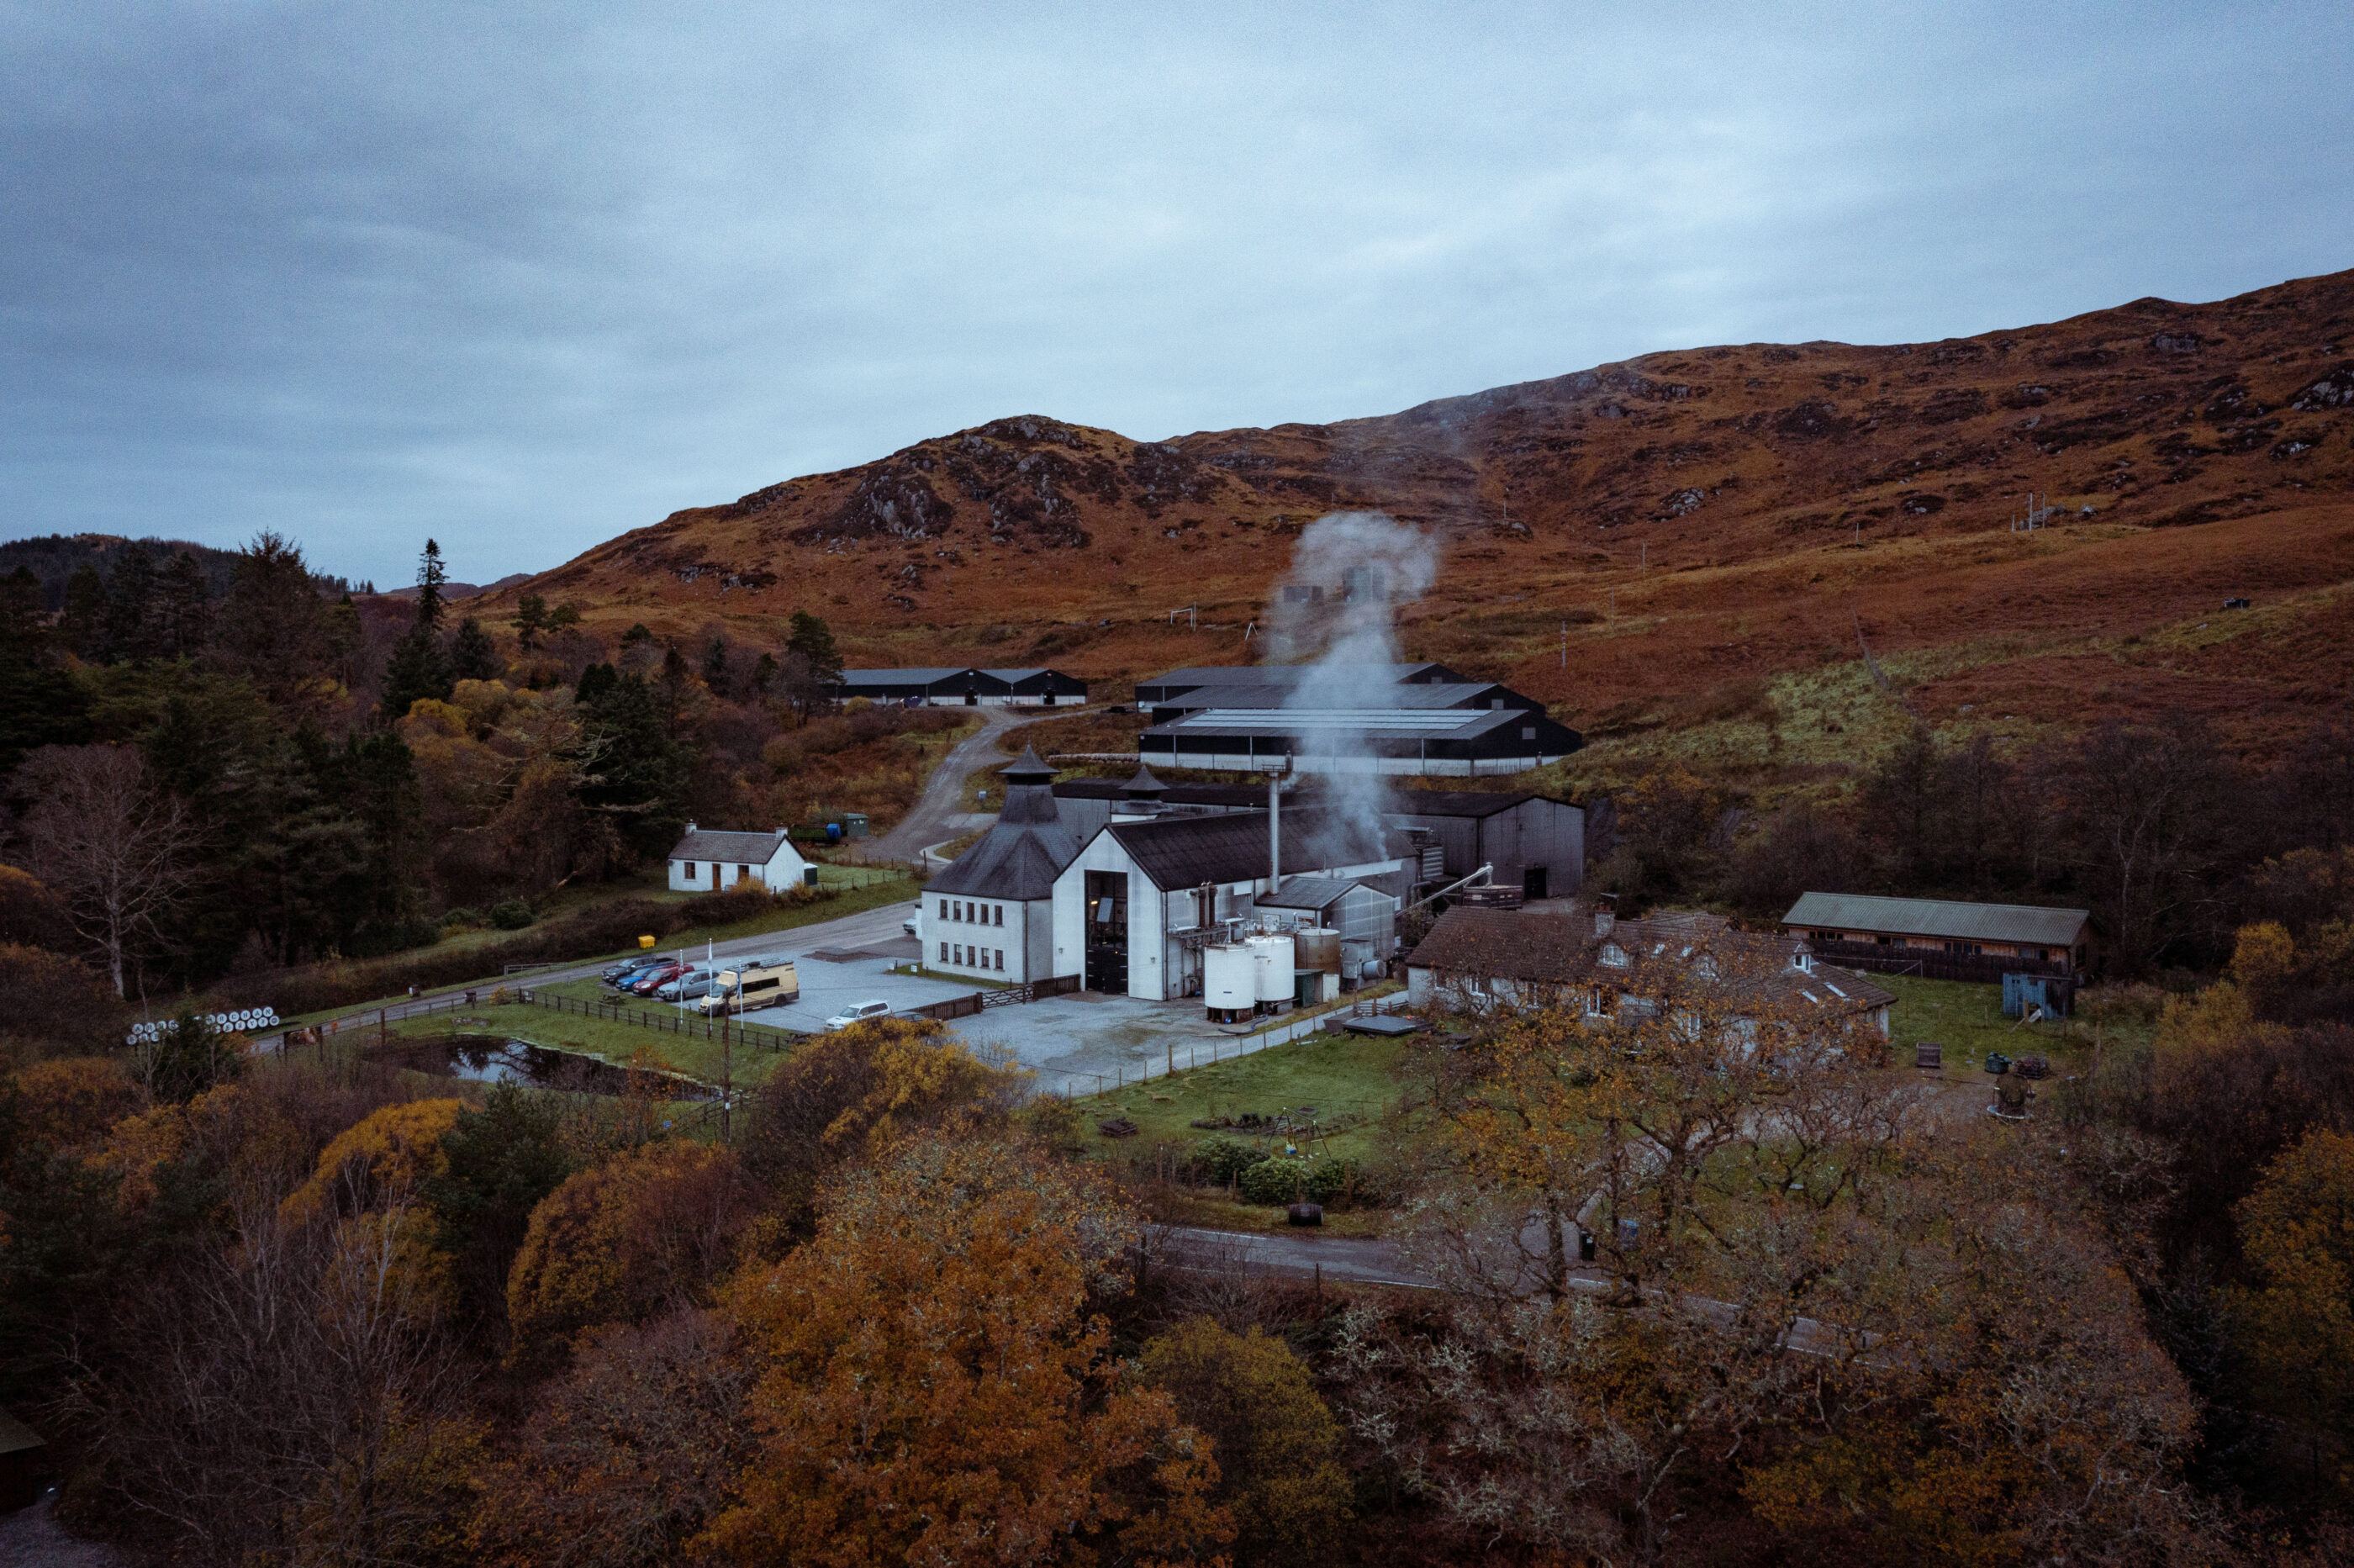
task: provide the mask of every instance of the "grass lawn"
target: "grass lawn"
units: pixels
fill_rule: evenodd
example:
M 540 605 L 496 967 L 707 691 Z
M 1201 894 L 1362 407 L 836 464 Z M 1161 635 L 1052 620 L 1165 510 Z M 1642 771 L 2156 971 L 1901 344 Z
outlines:
M 2022 1024 L 2001 1014 L 2001 986 L 1869 973 L 1863 978 L 1897 994 L 1890 1017 L 1898 1065 L 1910 1065 L 1914 1043 L 1932 1040 L 1944 1045 L 1946 1067 L 1978 1067 L 1988 1050 L 2016 1057 L 2022 1054 L 2046 1055 L 2057 1062 L 2075 1060 L 2081 1047 L 2062 1023 Z
M 1306 1151 L 1363 1160 L 1377 1151 L 1384 1118 L 1398 1100 L 1399 1087 L 1392 1075 L 1403 1049 L 1395 1039 L 1320 1034 L 1100 1095 L 1076 1099 L 1091 1156 L 1120 1160 L 1161 1144 L 1187 1145 L 1214 1133 L 1189 1126 L 1193 1119 L 1252 1112 L 1264 1116 L 1300 1106 L 1315 1106 L 1319 1123 L 1334 1128 Z M 1116 1140 L 1100 1138 L 1094 1124 L 1121 1114 L 1138 1124 L 1138 1136 Z M 1254 1136 L 1241 1129 L 1226 1129 L 1222 1135 L 1250 1142 Z M 1280 1139 L 1257 1139 L 1279 1154 Z
M 463 1015 L 482 1022 L 459 1025 L 449 1012 L 394 1022 L 389 1033 L 402 1039 L 445 1037 L 453 1033 L 493 1034 L 592 1056 L 618 1066 L 627 1066 L 641 1049 L 649 1050 L 674 1071 L 716 1086 L 722 1075 L 723 1049 L 717 1042 L 648 1029 L 631 1024 L 517 1003 L 478 1006 Z M 782 1061 L 783 1054 L 738 1044 L 732 1050 L 733 1080 L 739 1088 L 764 1081 Z

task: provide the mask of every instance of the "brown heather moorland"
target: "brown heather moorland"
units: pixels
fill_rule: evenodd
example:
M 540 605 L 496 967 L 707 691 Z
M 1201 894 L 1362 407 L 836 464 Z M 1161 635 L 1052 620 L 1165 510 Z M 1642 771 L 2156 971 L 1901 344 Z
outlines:
M 608 636 L 637 620 L 675 635 L 716 620 L 774 639 L 795 609 L 823 615 L 853 663 L 1055 663 L 1119 691 L 1121 683 L 1179 662 L 1240 662 L 1306 524 L 1332 509 L 1378 509 L 1436 533 L 1445 546 L 1438 587 L 1403 616 L 1403 652 L 1511 681 L 1599 740 L 1663 731 L 1708 758 L 1695 727 L 1758 720 L 1762 733 L 1720 749 L 1726 767 L 1850 751 L 1852 726 L 1825 716 L 1861 675 L 1858 628 L 1920 716 L 1940 726 L 2033 728 L 2187 710 L 2209 717 L 2244 753 L 2268 757 L 2348 692 L 2346 588 L 2354 550 L 2354 271 L 2197 305 L 2149 299 L 2062 322 L 1919 344 L 1748 344 L 1671 351 L 1354 421 L 1196 433 L 1158 443 L 1026 415 L 925 441 L 857 468 L 775 483 L 728 504 L 688 508 L 478 603 L 488 620 L 526 590 L 578 602 Z M 2045 529 L 2011 532 L 2030 490 L 2057 509 Z M 1199 630 L 1168 612 L 1198 604 Z

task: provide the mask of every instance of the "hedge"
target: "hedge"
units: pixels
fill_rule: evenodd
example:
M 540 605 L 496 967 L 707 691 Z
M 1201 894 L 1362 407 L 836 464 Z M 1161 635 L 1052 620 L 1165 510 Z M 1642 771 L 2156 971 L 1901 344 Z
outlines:
M 210 990 L 209 1003 L 220 1009 L 269 1006 L 290 1017 L 401 994 L 413 986 L 425 991 L 499 976 L 507 966 L 571 962 L 632 947 L 643 934 L 663 938 L 685 929 L 732 924 L 779 910 L 833 899 L 834 889 L 798 886 L 774 894 L 759 887 L 738 887 L 673 903 L 630 896 L 588 907 L 547 923 L 518 938 L 466 949 L 424 949 L 380 960 L 334 962 L 228 978 Z

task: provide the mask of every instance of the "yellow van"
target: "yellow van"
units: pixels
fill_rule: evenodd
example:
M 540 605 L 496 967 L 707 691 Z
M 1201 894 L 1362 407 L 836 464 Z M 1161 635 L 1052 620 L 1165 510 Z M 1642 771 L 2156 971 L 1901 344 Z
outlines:
M 799 1001 L 800 990 L 796 967 L 790 957 L 760 957 L 722 963 L 709 993 L 693 1003 L 708 1016 L 742 1013 Z

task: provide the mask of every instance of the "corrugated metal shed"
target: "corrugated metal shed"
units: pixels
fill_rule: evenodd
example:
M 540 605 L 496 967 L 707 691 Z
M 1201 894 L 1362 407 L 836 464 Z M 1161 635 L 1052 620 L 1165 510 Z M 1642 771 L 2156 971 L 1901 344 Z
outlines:
M 1288 878 L 1275 893 L 1259 895 L 1256 899 L 1257 906 L 1320 911 L 1337 904 L 1352 889 L 1363 885 L 1358 878 L 1300 875 Z
M 1841 932 L 1850 931 L 1957 940 L 1988 941 L 2066 948 L 2077 944 L 2090 914 L 2084 910 L 1809 892 L 1800 897 L 1783 919 L 1784 927 Z

